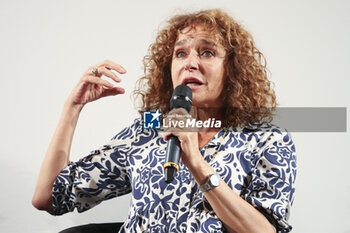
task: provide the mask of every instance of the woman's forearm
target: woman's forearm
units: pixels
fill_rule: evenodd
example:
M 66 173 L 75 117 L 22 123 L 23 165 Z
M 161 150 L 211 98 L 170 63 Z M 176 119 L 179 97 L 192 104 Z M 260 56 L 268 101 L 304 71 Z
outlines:
M 70 150 L 72 142 L 73 136 L 82 106 L 83 105 L 74 105 L 67 101 L 64 106 L 59 122 L 52 138 L 46 154 L 41 167 L 37 181 L 35 191 L 32 199 L 32 203 L 35 208 L 42 210 L 51 210 L 52 208 L 51 198 L 53 185 L 54 182 L 60 172 L 68 163 Z
M 216 214 L 224 224 L 229 232 L 235 232 L 239 233 L 248 232 L 252 233 L 253 232 L 275 232 L 274 228 L 266 218 L 266 217 L 238 195 L 221 179 L 221 184 L 215 188 L 204 192 L 204 194 Z M 203 184 L 207 180 L 209 175 L 216 171 L 205 161 L 203 160 L 197 162 L 195 167 L 188 167 L 198 184 Z

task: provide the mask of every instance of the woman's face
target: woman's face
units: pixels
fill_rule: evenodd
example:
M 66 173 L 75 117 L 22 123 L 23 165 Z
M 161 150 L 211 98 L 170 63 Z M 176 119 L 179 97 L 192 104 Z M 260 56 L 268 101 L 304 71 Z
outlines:
M 201 25 L 197 25 L 190 30 L 186 28 L 179 34 L 175 44 L 172 58 L 171 73 L 174 88 L 179 85 L 185 84 L 192 89 L 193 98 L 193 105 L 197 107 L 221 107 L 223 103 L 222 91 L 224 87 L 225 79 L 225 70 L 226 52 L 221 44 L 220 45 L 214 36 L 207 31 L 205 27 Z

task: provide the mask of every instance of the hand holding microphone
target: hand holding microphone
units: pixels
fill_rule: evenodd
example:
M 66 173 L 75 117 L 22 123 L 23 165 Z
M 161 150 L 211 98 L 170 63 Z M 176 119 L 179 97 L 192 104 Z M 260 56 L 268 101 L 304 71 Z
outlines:
M 165 179 L 166 183 L 171 183 L 175 176 L 177 171 L 179 170 L 179 166 L 180 150 L 181 152 L 180 142 L 177 136 L 170 135 L 168 139 L 166 152 L 166 156 L 164 166 L 164 171 Z M 175 88 L 170 101 L 170 110 L 179 108 L 183 108 L 189 113 L 192 106 L 192 92 L 190 88 L 185 85 L 180 85 Z

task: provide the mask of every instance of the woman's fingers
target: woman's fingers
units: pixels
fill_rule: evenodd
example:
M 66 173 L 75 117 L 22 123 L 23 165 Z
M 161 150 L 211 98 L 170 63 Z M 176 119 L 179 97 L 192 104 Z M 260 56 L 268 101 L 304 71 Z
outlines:
M 111 96 L 120 94 L 124 94 L 125 93 L 125 89 L 120 87 L 113 87 L 115 88 L 104 89 L 104 90 L 101 97 Z
M 178 136 L 182 133 L 190 132 L 193 131 L 187 124 L 192 118 L 190 114 L 184 109 L 182 108 L 177 108 L 179 109 L 174 109 L 168 113 L 166 117 L 164 119 L 165 124 L 171 127 L 165 127 L 164 130 L 164 139 L 167 140 L 171 134 L 172 135 Z
M 163 139 L 167 141 L 171 135 L 178 137 L 182 134 L 180 134 L 181 132 L 181 130 L 176 129 L 174 130 L 168 131 L 164 131 L 163 135 Z
M 109 60 L 104 60 L 104 61 L 98 64 L 97 67 L 97 68 L 102 67 L 104 67 L 110 70 L 114 70 L 117 71 L 117 72 L 122 74 L 126 73 L 126 70 L 120 65 Z
M 110 70 L 113 70 L 117 72 L 122 74 L 126 73 L 126 70 L 120 65 L 109 60 L 106 60 L 94 66 L 92 66 L 87 70 L 83 76 L 87 76 L 85 77 L 92 76 L 100 79 L 102 75 L 103 75 L 110 78 L 116 82 L 118 83 L 121 82 L 121 78 L 120 78 L 114 73 Z
M 102 79 L 95 76 L 87 75 L 89 76 L 84 76 L 83 82 L 84 81 L 90 83 L 96 84 L 104 86 L 108 88 L 113 88 L 114 86 L 113 84 L 107 81 Z
M 108 69 L 104 67 L 102 67 L 98 69 L 98 71 L 100 74 L 104 74 L 103 75 L 112 79 L 116 82 L 120 82 L 122 80 L 119 77 Z
M 109 60 L 106 60 L 102 62 L 90 67 L 86 70 L 72 94 L 72 103 L 83 104 L 94 101 L 102 97 L 110 96 L 125 93 L 124 89 L 120 87 L 115 87 L 115 82 L 119 83 L 121 80 L 116 74 L 113 70 L 117 72 L 123 74 L 127 71 L 121 66 Z M 104 76 L 113 80 L 104 79 L 100 78 Z

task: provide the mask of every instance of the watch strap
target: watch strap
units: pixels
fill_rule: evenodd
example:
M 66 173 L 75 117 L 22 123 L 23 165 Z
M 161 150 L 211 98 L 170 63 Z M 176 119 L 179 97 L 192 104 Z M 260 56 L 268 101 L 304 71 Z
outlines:
M 209 178 L 207 182 L 200 186 L 199 189 L 202 193 L 203 192 L 210 190 L 212 188 L 208 181 L 209 182 Z

